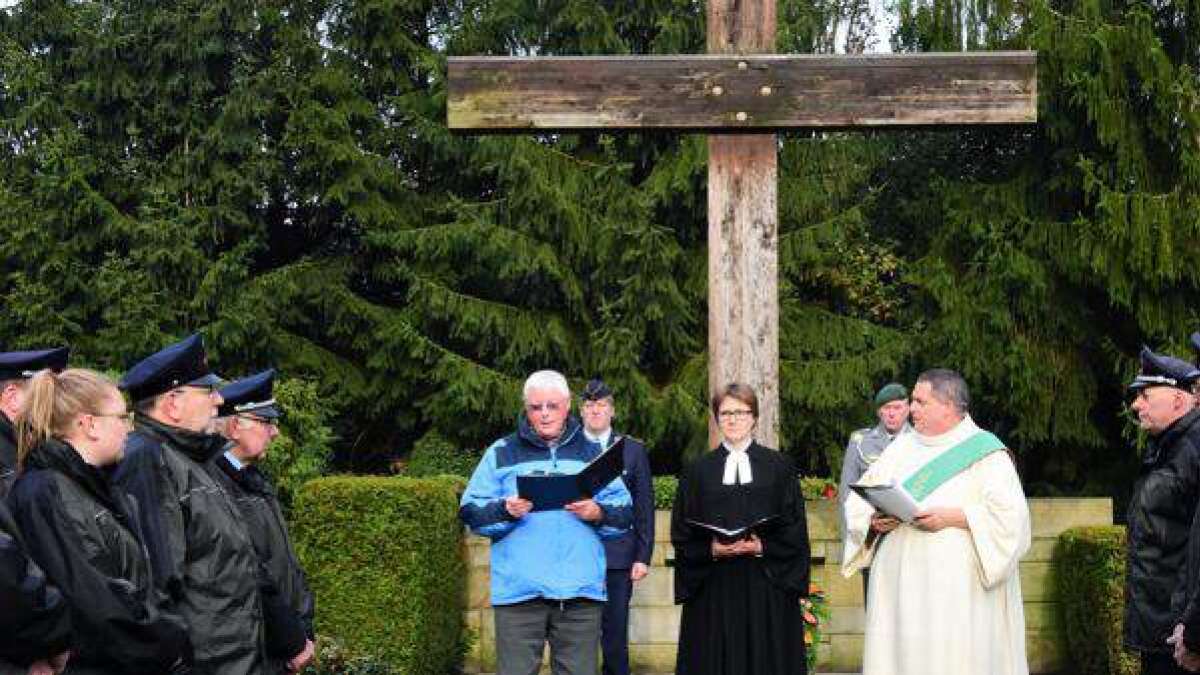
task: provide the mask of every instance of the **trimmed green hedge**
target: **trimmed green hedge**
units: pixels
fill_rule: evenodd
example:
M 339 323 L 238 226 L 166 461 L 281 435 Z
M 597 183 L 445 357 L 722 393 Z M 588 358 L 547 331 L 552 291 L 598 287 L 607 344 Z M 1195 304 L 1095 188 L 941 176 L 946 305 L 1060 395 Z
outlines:
M 377 661 L 404 675 L 442 675 L 458 667 L 464 653 L 464 631 L 462 626 L 464 563 L 460 552 L 462 527 L 457 518 L 458 496 L 465 484 L 459 477 L 412 478 L 396 477 L 333 477 L 314 480 L 301 487 L 293 508 L 295 544 L 317 599 L 316 632 L 336 640 L 348 654 Z
M 1135 675 L 1140 671 L 1137 657 L 1122 648 L 1123 603 L 1126 562 L 1126 531 L 1122 525 L 1070 528 L 1061 535 L 1053 553 L 1056 587 L 1068 651 L 1080 675 Z

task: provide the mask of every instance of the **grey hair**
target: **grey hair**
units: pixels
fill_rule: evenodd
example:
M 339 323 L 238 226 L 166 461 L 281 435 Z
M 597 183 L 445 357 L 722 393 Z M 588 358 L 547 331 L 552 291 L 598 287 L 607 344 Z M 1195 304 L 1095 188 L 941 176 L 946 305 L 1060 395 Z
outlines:
M 970 405 L 970 393 L 965 379 L 958 372 L 948 369 L 937 368 L 925 371 L 918 376 L 917 382 L 927 382 L 935 398 L 944 403 L 948 403 L 955 407 L 958 412 L 965 415 L 969 413 Z
M 536 389 L 549 389 L 558 391 L 565 397 L 569 399 L 571 395 L 568 383 L 565 377 L 559 372 L 552 370 L 543 370 L 532 373 L 526 380 L 523 387 L 523 398 L 527 401 L 531 392 Z

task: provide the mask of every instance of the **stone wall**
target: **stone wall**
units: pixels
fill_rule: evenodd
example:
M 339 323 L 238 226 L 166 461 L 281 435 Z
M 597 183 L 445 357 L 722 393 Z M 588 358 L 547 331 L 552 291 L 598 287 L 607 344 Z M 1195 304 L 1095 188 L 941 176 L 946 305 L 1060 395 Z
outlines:
M 1034 674 L 1059 671 L 1066 663 L 1052 587 L 1050 557 L 1057 535 L 1071 526 L 1112 524 L 1112 504 L 1110 499 L 1030 499 L 1034 538 L 1032 548 L 1021 563 L 1021 579 L 1026 618 L 1029 665 Z M 830 501 L 808 502 L 809 533 L 812 547 L 813 581 L 826 591 L 832 612 L 820 647 L 818 669 L 827 672 L 856 672 L 860 670 L 865 618 L 862 606 L 861 578 L 844 579 L 839 572 L 840 552 L 835 511 Z M 656 544 L 651 574 L 635 586 L 630 619 L 630 649 L 633 668 L 636 673 L 669 673 L 673 671 L 680 612 L 673 602 L 672 569 L 664 563 L 671 558 L 667 511 L 657 513 Z M 483 538 L 468 535 L 463 550 L 468 562 L 466 626 L 476 634 L 475 644 L 468 657 L 467 673 L 486 673 L 495 671 L 494 626 L 489 605 L 489 542 Z

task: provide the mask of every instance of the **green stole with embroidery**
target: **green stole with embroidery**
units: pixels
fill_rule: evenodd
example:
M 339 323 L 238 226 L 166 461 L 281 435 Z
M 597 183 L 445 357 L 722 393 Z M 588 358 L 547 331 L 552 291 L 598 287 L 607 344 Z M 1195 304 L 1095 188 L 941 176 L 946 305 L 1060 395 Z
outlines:
M 1006 445 L 992 433 L 981 430 L 974 435 L 942 453 L 928 462 L 904 481 L 903 486 L 917 503 L 922 501 L 943 484 L 993 452 L 1005 449 Z

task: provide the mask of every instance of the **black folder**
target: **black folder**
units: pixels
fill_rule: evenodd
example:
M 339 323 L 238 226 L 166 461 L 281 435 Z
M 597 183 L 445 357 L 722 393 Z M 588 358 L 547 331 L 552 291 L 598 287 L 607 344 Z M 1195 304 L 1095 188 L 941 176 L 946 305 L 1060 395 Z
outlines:
M 780 516 L 776 514 L 759 519 L 748 524 L 733 528 L 723 527 L 691 519 L 686 520 L 689 524 L 707 531 L 722 544 L 730 544 L 739 540 L 748 539 L 752 533 L 763 531 L 776 522 Z
M 621 476 L 624 470 L 623 458 L 625 437 L 621 436 L 608 448 L 590 462 L 578 474 L 535 474 L 517 476 L 518 495 L 533 502 L 533 511 L 560 509 L 569 503 L 593 497 L 612 481 Z

